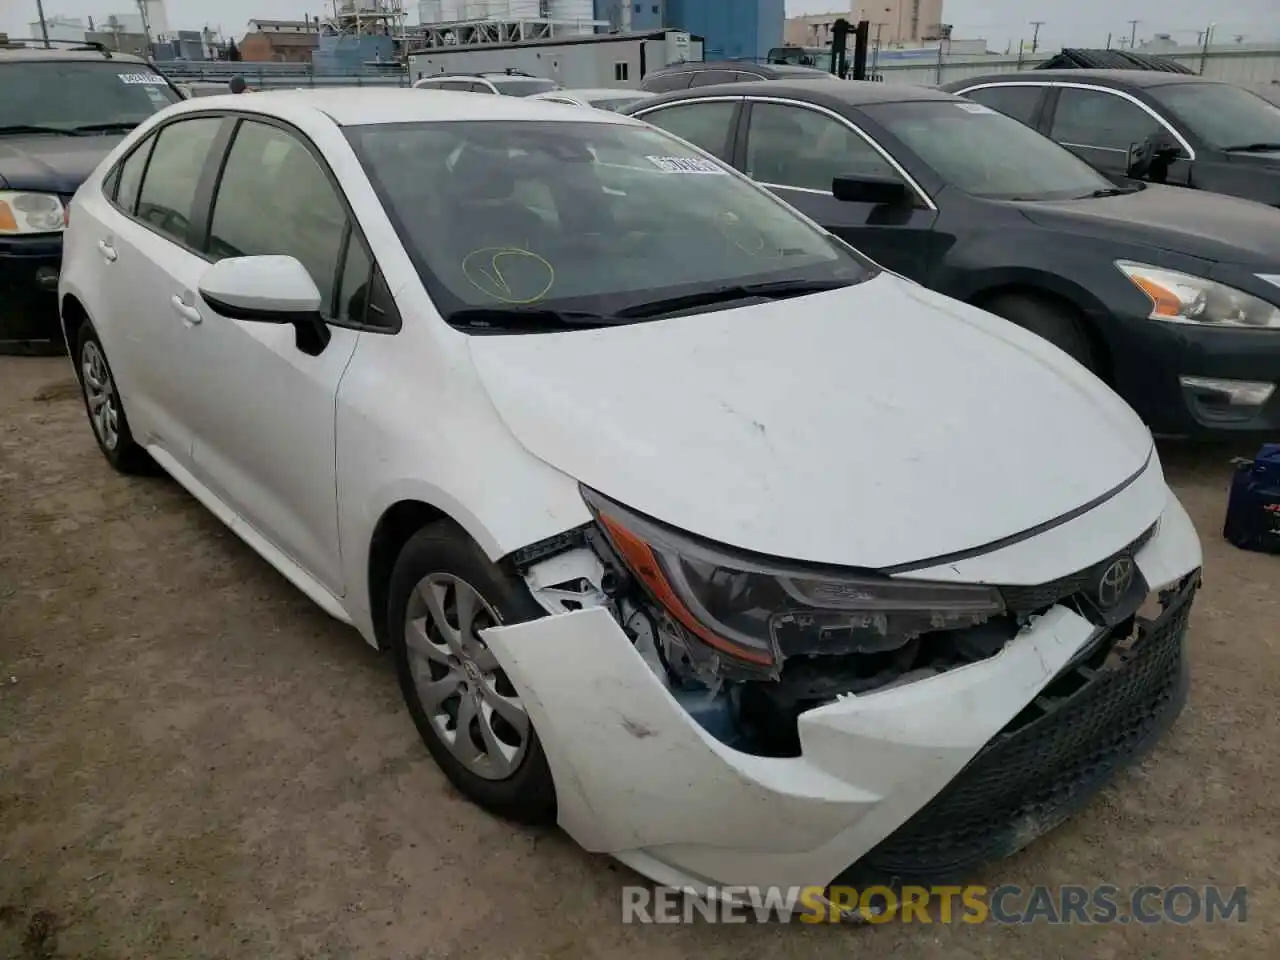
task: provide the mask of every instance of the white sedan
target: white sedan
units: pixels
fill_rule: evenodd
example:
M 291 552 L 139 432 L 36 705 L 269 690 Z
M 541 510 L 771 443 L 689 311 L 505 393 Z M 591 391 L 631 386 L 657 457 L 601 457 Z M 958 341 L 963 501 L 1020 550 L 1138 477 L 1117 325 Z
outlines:
M 1185 630 L 1202 563 L 1196 532 L 1166 483 L 1148 431 L 1109 389 L 1064 354 L 1027 332 L 884 271 L 749 181 L 672 136 L 624 116 L 509 98 L 347 88 L 204 98 L 171 106 L 135 129 L 93 173 L 71 202 L 60 288 L 61 316 L 94 434 L 108 462 L 126 472 L 156 462 L 320 606 L 393 655 L 407 707 L 430 752 L 459 790 L 492 812 L 526 822 L 557 821 L 588 850 L 608 852 L 658 881 L 689 885 L 942 881 L 1017 849 L 1067 816 L 1160 735 L 1181 708 L 1186 688 Z

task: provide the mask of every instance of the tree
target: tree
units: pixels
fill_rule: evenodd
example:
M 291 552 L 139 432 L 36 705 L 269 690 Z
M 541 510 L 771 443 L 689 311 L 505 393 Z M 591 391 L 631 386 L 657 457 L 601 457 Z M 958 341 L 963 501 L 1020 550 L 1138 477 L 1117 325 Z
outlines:
M 229 61 L 238 62 L 242 60 L 240 52 L 233 38 L 229 44 L 227 50 L 227 58 Z

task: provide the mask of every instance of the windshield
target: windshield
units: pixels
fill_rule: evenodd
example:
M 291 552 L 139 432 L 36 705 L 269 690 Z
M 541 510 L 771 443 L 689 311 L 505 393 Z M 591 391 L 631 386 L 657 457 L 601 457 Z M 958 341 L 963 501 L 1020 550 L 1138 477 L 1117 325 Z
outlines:
M 1088 196 L 1098 191 L 1115 190 L 1115 184 L 1063 147 L 1021 123 L 980 104 L 966 101 L 920 101 L 879 104 L 863 107 L 863 111 L 904 144 L 947 183 L 972 196 L 993 199 L 1020 200 L 1055 200 Z
M 552 80 L 523 78 L 515 79 L 509 79 L 488 77 L 488 79 L 494 86 L 500 94 L 517 97 L 526 97 L 559 89 L 559 85 Z
M 107 61 L 15 61 L 0 64 L 0 131 L 7 127 L 36 127 L 73 132 L 78 128 L 118 126 L 123 129 L 139 123 L 180 98 L 161 76 L 145 64 Z
M 829 50 L 822 50 L 811 48 L 786 47 L 786 48 L 770 48 L 767 59 L 768 64 L 790 64 L 811 67 L 830 74 L 831 68 L 831 54 Z
M 876 268 L 762 190 L 660 130 L 638 125 L 603 122 L 456 122 L 349 127 L 345 130 L 423 280 L 444 315 L 479 308 L 534 311 L 580 312 L 616 320 L 621 310 L 638 319 L 656 302 L 719 293 L 748 284 L 845 286 L 869 278 Z
M 1152 97 L 1167 108 L 1191 131 L 1211 146 L 1221 149 L 1258 144 L 1280 144 L 1280 107 L 1243 88 L 1223 83 L 1193 83 L 1160 84 L 1149 89 Z

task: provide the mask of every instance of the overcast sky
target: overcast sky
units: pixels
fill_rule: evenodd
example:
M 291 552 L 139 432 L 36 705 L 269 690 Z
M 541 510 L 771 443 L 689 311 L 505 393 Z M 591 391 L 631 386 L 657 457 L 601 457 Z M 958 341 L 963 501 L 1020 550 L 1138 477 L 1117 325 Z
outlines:
M 1217 20 L 1216 39 L 1227 43 L 1238 33 L 1253 39 L 1272 39 L 1280 35 L 1280 0 L 1231 0 L 1223 5 L 1203 0 L 945 0 L 944 17 L 954 25 L 956 38 L 986 37 L 995 51 L 1032 35 L 1028 20 L 1045 20 L 1040 33 L 1041 46 L 1052 50 L 1064 45 L 1104 45 L 1107 33 L 1128 35 L 1130 19 L 1138 19 L 1138 38 L 1166 31 L 1182 42 L 1193 43 L 1208 22 Z M 166 0 L 170 28 L 197 29 L 207 24 L 239 38 L 250 18 L 300 19 L 303 14 L 319 14 L 324 8 L 322 0 Z M 131 0 L 44 0 L 46 15 L 92 16 L 101 21 L 107 14 L 133 12 Z M 27 32 L 27 23 L 36 19 L 36 0 L 0 0 L 0 27 L 19 37 Z M 822 12 L 842 7 L 841 0 L 787 0 L 788 14 Z M 412 22 L 416 20 L 416 0 L 406 0 Z

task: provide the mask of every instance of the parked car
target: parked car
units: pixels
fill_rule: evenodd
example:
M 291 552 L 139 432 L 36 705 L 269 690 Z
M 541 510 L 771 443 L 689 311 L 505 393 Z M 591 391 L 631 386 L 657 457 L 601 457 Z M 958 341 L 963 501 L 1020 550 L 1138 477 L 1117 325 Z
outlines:
M 0 353 L 57 353 L 63 351 L 56 296 L 66 205 L 83 179 L 136 123 L 182 97 L 175 87 L 140 58 L 109 52 L 100 44 L 29 41 L 0 42 Z
M 178 88 L 187 99 L 199 97 L 223 95 L 231 92 L 227 83 L 193 81 L 179 83 Z
M 941 87 L 996 109 L 1045 133 L 1109 175 L 1140 177 L 1171 184 L 1198 188 L 1280 206 L 1280 107 L 1244 87 L 1191 75 L 1156 71 L 1070 69 L 999 74 L 951 82 Z
M 558 90 L 534 95 L 532 99 L 544 100 L 561 103 L 615 111 L 651 98 L 653 94 L 642 91 L 614 88 L 592 88 L 588 89 L 572 89 Z
M 760 64 L 748 61 L 729 60 L 725 61 L 690 61 L 677 63 L 645 73 L 640 88 L 646 92 L 662 93 L 696 87 L 734 82 L 751 82 L 774 79 L 815 79 L 838 80 L 833 74 L 809 67 L 783 64 Z
M 889 269 L 1019 324 L 1049 340 L 1115 387 L 1156 432 L 1198 437 L 1254 432 L 1275 437 L 1280 418 L 1280 211 L 1242 200 L 1144 183 L 1119 186 L 1051 140 L 981 104 L 936 90 L 884 84 L 768 81 L 669 94 L 626 111 L 682 137 L 738 168 Z
M 412 86 L 416 89 L 458 92 L 470 92 L 521 97 L 526 97 L 559 89 L 557 82 L 512 71 L 501 72 L 466 74 L 446 74 L 417 79 Z
M 325 610 L 392 654 L 409 711 L 431 753 L 457 788 L 490 811 L 522 821 L 559 823 L 588 849 L 612 854 L 661 883 L 821 884 L 834 877 L 941 878 L 1014 851 L 1059 822 L 1158 738 L 1180 710 L 1186 690 L 1184 638 L 1202 561 L 1195 530 L 1165 480 L 1149 433 L 1118 396 L 1064 354 L 1014 326 L 884 271 L 745 178 L 670 135 L 622 115 L 509 98 L 350 88 L 180 103 L 133 132 L 75 194 L 60 288 L 64 323 L 95 437 L 110 464 L 127 471 L 151 457 Z

